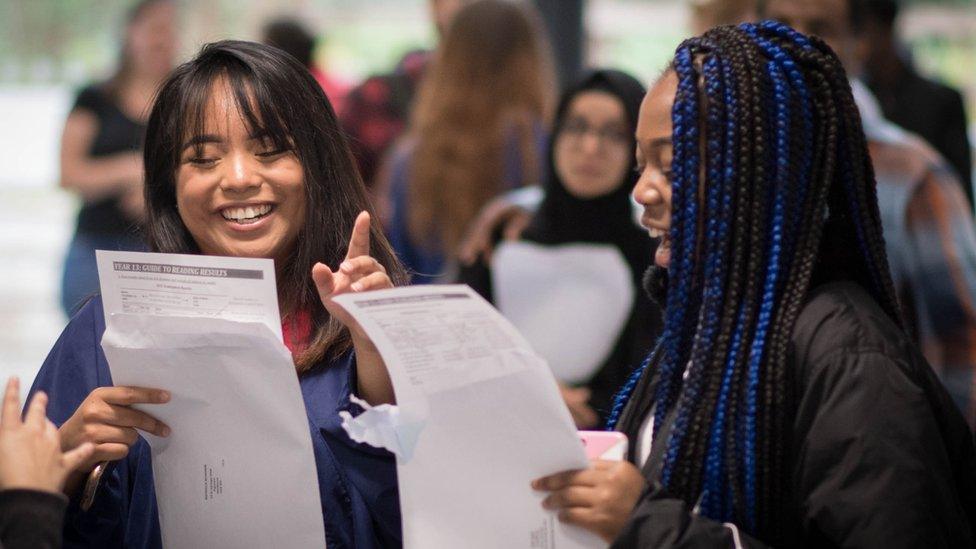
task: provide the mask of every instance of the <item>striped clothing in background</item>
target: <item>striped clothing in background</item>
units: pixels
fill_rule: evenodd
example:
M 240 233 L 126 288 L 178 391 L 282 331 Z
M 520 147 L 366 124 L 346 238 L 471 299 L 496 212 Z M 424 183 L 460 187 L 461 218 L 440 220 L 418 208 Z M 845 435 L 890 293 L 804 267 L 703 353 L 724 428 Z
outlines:
M 933 149 L 919 138 L 893 127 L 881 131 L 866 124 L 870 152 L 874 165 L 885 239 L 894 281 L 909 328 L 928 361 L 940 376 L 948 391 L 972 427 L 976 427 L 976 236 L 970 206 L 953 171 Z
M 859 80 L 852 80 L 851 85 L 867 138 L 877 181 L 877 191 L 888 255 L 894 281 L 909 328 L 929 363 L 941 377 L 945 386 L 972 428 L 976 428 L 976 237 L 970 205 L 955 174 L 941 156 L 924 141 L 885 120 L 874 96 Z

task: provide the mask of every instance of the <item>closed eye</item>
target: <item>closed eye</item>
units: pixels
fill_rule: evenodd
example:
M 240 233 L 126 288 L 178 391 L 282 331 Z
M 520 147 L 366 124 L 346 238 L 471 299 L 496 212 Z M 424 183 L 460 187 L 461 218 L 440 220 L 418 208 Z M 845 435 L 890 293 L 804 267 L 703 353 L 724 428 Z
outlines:
M 198 157 L 191 157 L 185 161 L 196 166 L 203 167 L 210 167 L 216 164 L 217 160 L 216 158 Z

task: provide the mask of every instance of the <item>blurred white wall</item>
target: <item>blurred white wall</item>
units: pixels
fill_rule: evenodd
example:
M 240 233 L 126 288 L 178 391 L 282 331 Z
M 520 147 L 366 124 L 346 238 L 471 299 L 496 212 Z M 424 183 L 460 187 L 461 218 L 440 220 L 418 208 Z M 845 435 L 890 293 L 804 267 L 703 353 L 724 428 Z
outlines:
M 0 263 L 4 274 L 0 278 L 0 380 L 5 381 L 9 375 L 19 375 L 25 393 L 50 347 L 58 336 L 65 323 L 57 304 L 61 259 L 70 235 L 75 204 L 73 198 L 57 188 L 59 134 L 72 94 L 63 86 L 0 86 L 0 232 Z

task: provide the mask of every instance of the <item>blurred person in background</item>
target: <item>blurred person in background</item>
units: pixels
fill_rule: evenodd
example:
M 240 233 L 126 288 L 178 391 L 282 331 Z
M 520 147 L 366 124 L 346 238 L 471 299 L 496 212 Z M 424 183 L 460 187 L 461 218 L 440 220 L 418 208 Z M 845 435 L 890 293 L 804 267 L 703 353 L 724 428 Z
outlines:
M 424 50 L 412 50 L 404 55 L 391 73 L 371 76 L 349 92 L 343 109 L 338 111 L 343 129 L 347 135 L 363 180 L 369 189 L 373 190 L 375 182 L 383 177 L 377 174 L 384 156 L 406 128 L 417 89 L 431 58 L 431 52 Z M 472 0 L 429 0 L 428 4 L 430 17 L 439 40 L 445 36 L 448 25 L 458 11 Z
M 859 46 L 865 19 L 865 0 L 767 0 L 760 15 L 783 22 L 803 33 L 820 36 L 838 55 L 850 76 L 873 163 L 890 267 L 907 329 L 941 379 L 971 426 L 976 426 L 976 231 L 971 210 L 954 171 L 934 149 L 922 140 L 885 120 L 869 90 L 856 78 L 862 73 L 864 48 Z
M 499 0 L 481 0 L 462 8 L 450 25 L 420 90 L 407 136 L 397 146 L 389 159 L 388 178 L 378 186 L 388 198 L 388 235 L 399 256 L 413 274 L 414 283 L 450 279 L 462 234 L 486 202 L 505 191 L 541 182 L 545 172 L 546 127 L 552 107 L 555 83 L 551 53 L 536 13 L 529 5 Z
M 544 198 L 546 187 L 541 189 L 533 188 L 521 189 L 506 193 L 490 201 L 479 213 L 471 225 L 460 247 L 459 257 L 463 269 L 481 263 L 485 264 L 491 261 L 494 248 L 500 238 L 504 240 L 517 240 Z M 689 14 L 689 26 L 694 34 L 702 34 L 708 30 L 717 26 L 755 21 L 757 12 L 757 0 L 688 0 Z
M 957 90 L 921 75 L 915 66 L 908 51 L 901 45 L 896 28 L 900 11 L 900 0 L 865 0 L 861 29 L 864 52 L 864 80 L 876 97 L 886 119 L 922 137 L 943 156 L 954 169 L 971 207 L 973 203 L 972 168 L 971 150 L 967 132 L 967 119 L 962 96 Z
M 62 453 L 57 427 L 45 417 L 47 397 L 43 392 L 34 395 L 22 418 L 19 398 L 20 384 L 17 377 L 8 379 L 0 412 L 0 549 L 56 549 L 62 546 L 62 523 L 68 499 L 60 492 L 69 473 L 94 452 L 94 445 L 84 444 L 66 453 Z
M 120 62 L 116 73 L 105 82 L 88 86 L 80 91 L 68 116 L 62 134 L 60 160 L 60 186 L 78 195 L 82 202 L 74 234 L 65 259 L 61 291 L 61 306 L 66 315 L 71 316 L 82 301 L 99 290 L 94 249 L 137 250 L 144 248 L 139 227 L 144 217 L 143 194 L 143 171 L 141 149 L 146 120 L 156 88 L 173 67 L 176 51 L 176 6 L 172 0 L 143 0 L 131 9 L 126 23 Z
M 756 0 L 689 0 L 691 15 L 690 27 L 693 34 L 699 35 L 714 27 L 718 26 L 756 20 Z
M 515 244 L 503 241 L 489 261 L 462 268 L 459 281 L 468 284 L 508 315 L 550 363 L 563 386 L 563 395 L 579 428 L 593 428 L 604 422 L 614 394 L 660 334 L 661 318 L 660 308 L 641 290 L 641 279 L 657 246 L 636 223 L 629 193 L 637 180 L 634 133 L 644 87 L 630 75 L 614 70 L 598 70 L 586 76 L 565 92 L 556 111 L 553 141 L 549 151 L 544 200 Z M 584 269 L 562 270 L 565 264 L 549 260 L 570 249 L 576 262 L 600 262 L 601 277 L 595 278 Z M 604 353 L 588 364 L 568 365 L 583 356 L 592 357 L 588 349 L 571 349 L 574 341 L 584 341 L 587 347 L 605 349 Z M 520 294 L 511 287 L 547 288 L 518 298 L 516 319 L 503 296 Z M 547 332 L 536 340 L 530 335 L 542 329 Z M 621 291 L 616 282 L 623 280 L 628 291 Z M 550 354 L 551 342 L 559 345 Z M 519 321 L 528 321 L 528 331 Z M 588 333 L 601 334 L 592 340 Z
M 322 87 L 336 112 L 342 112 L 345 98 L 349 91 L 349 86 L 345 83 L 322 70 L 316 63 L 314 57 L 316 42 L 316 37 L 311 33 L 298 21 L 290 18 L 281 18 L 268 23 L 262 30 L 262 43 L 281 49 L 294 57 L 301 63 L 306 66 Z

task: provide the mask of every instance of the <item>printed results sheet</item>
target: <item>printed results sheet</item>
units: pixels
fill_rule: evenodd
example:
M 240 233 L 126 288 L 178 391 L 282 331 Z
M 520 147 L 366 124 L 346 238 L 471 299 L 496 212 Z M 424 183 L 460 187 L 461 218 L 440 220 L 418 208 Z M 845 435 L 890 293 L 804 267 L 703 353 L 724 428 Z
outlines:
M 182 548 L 257 547 L 321 548 L 325 546 L 323 521 L 309 427 L 300 388 L 289 351 L 283 346 L 272 260 L 204 256 L 97 251 L 97 258 L 106 325 L 102 345 L 116 386 L 140 386 L 170 390 L 172 398 L 168 404 L 137 406 L 168 424 L 173 434 L 163 439 L 141 432 L 150 444 L 163 545 Z
M 599 538 L 579 528 L 559 523 L 554 513 L 540 507 L 545 494 L 531 490 L 531 480 L 565 470 L 588 467 L 577 432 L 550 370 L 509 322 L 468 286 L 417 286 L 342 296 L 336 298 L 361 324 L 381 352 L 394 384 L 401 422 L 410 425 L 417 437 L 410 436 L 397 456 L 405 545 L 408 549 L 471 548 L 578 548 L 607 546 Z

